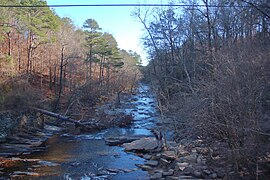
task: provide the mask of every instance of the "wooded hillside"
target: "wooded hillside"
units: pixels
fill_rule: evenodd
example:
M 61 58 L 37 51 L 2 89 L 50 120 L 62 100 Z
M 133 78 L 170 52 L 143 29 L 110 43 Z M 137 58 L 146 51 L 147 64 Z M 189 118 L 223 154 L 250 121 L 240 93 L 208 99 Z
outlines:
M 185 0 L 183 7 L 172 6 L 167 8 L 163 7 L 152 10 L 142 8 L 134 11 L 133 15 L 142 22 L 146 30 L 144 40 L 145 46 L 151 59 L 149 64 L 144 70 L 145 77 L 156 86 L 159 97 L 159 107 L 164 117 L 164 122 L 171 122 L 171 127 L 177 132 L 178 140 L 183 140 L 197 132 L 197 137 L 204 135 L 213 138 L 212 142 L 218 141 L 226 142 L 229 148 L 223 152 L 223 158 L 232 164 L 239 177 L 257 178 L 269 173 L 269 148 L 270 126 L 269 111 L 270 103 L 270 53 L 270 6 L 269 1 L 263 0 L 258 1 L 248 0 L 231 1 L 211 0 L 194 1 L 190 0 Z M 225 155 L 228 150 L 229 156 Z
M 120 50 L 115 39 L 111 34 L 104 32 L 95 20 L 89 17 L 81 28 L 75 27 L 71 19 L 67 18 L 61 18 L 55 14 L 55 12 L 48 7 L 46 1 L 32 0 L 17 1 L 1 0 L 0 4 L 5 5 L 30 6 L 46 6 L 41 8 L 35 7 L 0 7 L 0 100 L 0 107 L 2 110 L 22 108 L 29 106 L 41 106 L 55 111 L 64 110 L 73 102 L 78 99 L 80 103 L 94 104 L 109 96 L 112 97 L 126 90 L 131 90 L 135 84 L 140 75 L 137 67 L 140 63 L 140 57 L 136 52 Z

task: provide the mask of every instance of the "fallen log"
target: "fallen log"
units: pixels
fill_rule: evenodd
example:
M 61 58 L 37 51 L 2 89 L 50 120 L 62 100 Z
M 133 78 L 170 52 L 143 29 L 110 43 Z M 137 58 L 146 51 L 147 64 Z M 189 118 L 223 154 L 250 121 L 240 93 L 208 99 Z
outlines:
M 55 113 L 53 112 L 38 108 L 34 108 L 34 106 L 32 109 L 41 113 L 52 117 L 57 118 L 61 120 L 74 123 L 76 125 L 84 125 L 82 124 L 78 121 L 73 119 L 68 116 L 64 116 L 60 114 Z
M 85 122 L 87 123 L 81 123 L 81 122 L 71 118 L 72 117 L 66 116 L 49 111 L 43 109 L 32 107 L 32 109 L 43 114 L 56 118 L 57 118 L 63 121 L 74 123 L 76 128 L 80 128 L 81 131 L 90 132 L 88 131 L 99 130 L 104 129 L 106 127 L 102 124 L 98 123 Z

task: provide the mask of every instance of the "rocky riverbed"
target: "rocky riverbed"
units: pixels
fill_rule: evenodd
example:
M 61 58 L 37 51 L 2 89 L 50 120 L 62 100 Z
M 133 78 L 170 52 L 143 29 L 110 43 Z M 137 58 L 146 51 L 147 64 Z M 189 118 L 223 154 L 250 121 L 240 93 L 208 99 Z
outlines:
M 18 132 L 8 138 L 6 142 L 2 143 L 0 149 L 0 177 L 5 178 L 48 179 L 203 179 L 219 179 L 226 178 L 224 170 L 222 166 L 210 167 L 208 164 L 209 157 L 220 162 L 224 157 L 214 149 L 209 147 L 202 137 L 186 139 L 185 141 L 176 143 L 173 139 L 173 132 L 162 130 L 164 125 L 160 120 L 160 116 L 158 112 L 154 94 L 150 90 L 149 86 L 141 84 L 136 94 L 132 95 L 124 94 L 121 99 L 121 105 L 116 107 L 109 103 L 100 107 L 97 112 L 104 117 L 108 121 L 114 122 L 115 127 L 110 128 L 90 133 L 85 132 L 83 133 L 75 129 L 71 131 L 63 131 L 69 124 L 61 128 L 50 125 L 45 125 L 43 129 L 38 128 L 38 123 L 27 130 Z M 218 146 L 222 147 L 224 144 L 217 142 Z
M 120 137 L 116 138 L 107 138 L 105 142 L 109 145 L 116 145 L 124 147 L 126 152 L 132 152 L 144 159 L 145 159 L 143 164 L 136 164 L 136 166 L 149 173 L 149 179 L 223 179 L 225 176 L 224 169 L 212 168 L 207 165 L 207 160 L 211 153 L 212 149 L 207 146 L 202 139 L 198 138 L 197 140 L 191 141 L 187 144 L 177 143 L 173 141 L 169 141 L 165 143 L 163 140 L 159 140 L 155 137 Z M 216 154 L 214 158 L 219 159 L 222 157 Z
M 19 178 L 36 179 L 44 178 L 50 179 L 67 178 L 71 179 L 86 178 L 110 178 L 126 178 L 137 177 L 140 179 L 146 179 L 149 177 L 147 172 L 141 170 L 135 164 L 142 164 L 144 159 L 139 157 L 132 153 L 126 153 L 122 147 L 114 146 L 114 147 L 106 145 L 105 139 L 110 137 L 127 136 L 138 136 L 136 138 L 153 136 L 149 129 L 155 126 L 155 122 L 158 116 L 155 105 L 153 94 L 149 92 L 149 87 L 145 85 L 141 85 L 136 94 L 132 95 L 127 94 L 123 94 L 121 98 L 121 106 L 115 106 L 113 102 L 97 107 L 96 111 L 97 117 L 92 118 L 91 121 L 103 124 L 102 130 L 95 132 L 83 132 L 75 126 L 69 123 L 64 123 L 61 128 L 50 125 L 45 125 L 44 129 L 28 124 L 27 128 L 17 128 L 21 130 L 11 133 L 4 143 L 2 143 L 0 149 L 2 156 L 0 163 L 0 173 L 3 178 Z M 114 126 L 109 129 L 109 125 Z

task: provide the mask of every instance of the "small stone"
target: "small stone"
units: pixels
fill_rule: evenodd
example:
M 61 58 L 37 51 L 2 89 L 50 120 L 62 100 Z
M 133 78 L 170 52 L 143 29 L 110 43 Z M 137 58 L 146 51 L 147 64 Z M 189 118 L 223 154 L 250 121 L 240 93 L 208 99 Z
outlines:
M 167 172 L 163 172 L 163 176 L 172 176 L 174 172 L 174 171 L 175 170 L 171 169 Z
M 188 162 L 195 163 L 196 163 L 197 159 L 197 154 L 190 154 L 192 155 L 185 156 L 185 158 Z
M 210 173 L 212 172 L 208 170 L 204 170 L 203 172 L 208 175 L 212 174 Z
M 60 164 L 55 163 L 47 161 L 43 161 L 41 160 L 37 162 L 39 163 L 39 164 L 43 166 L 53 167 L 54 166 L 59 166 Z M 79 165 L 79 164 L 78 163 L 78 165 Z
M 184 170 L 187 168 L 189 164 L 185 162 L 183 163 L 177 163 L 176 165 L 178 166 L 179 170 L 183 171 Z
M 160 157 L 160 162 L 165 165 L 167 165 L 171 163 L 172 162 L 165 159 L 161 158 Z
M 196 160 L 198 164 L 202 164 L 202 155 L 198 155 L 197 160 Z
M 200 147 L 196 148 L 197 152 L 200 154 L 204 155 L 208 155 L 209 151 L 209 149 L 207 148 L 198 148 Z
M 152 160 L 150 160 L 146 162 L 145 165 L 154 166 L 152 167 L 158 166 L 158 161 Z
M 156 173 L 149 178 L 151 179 L 161 179 L 162 177 L 162 173 Z
M 217 174 L 219 178 L 223 178 L 225 176 L 224 172 L 217 172 Z
M 154 173 L 163 173 L 164 171 L 160 169 L 156 169 L 155 171 L 154 169 Z
M 201 166 L 199 167 L 203 170 L 207 170 L 208 167 L 206 166 Z
M 136 166 L 140 167 L 142 170 L 147 171 L 153 170 L 153 168 L 151 166 L 139 164 L 136 164 Z
M 80 163 L 78 162 L 73 162 L 71 165 L 71 166 L 76 167 L 80 165 Z
M 202 173 L 201 172 L 196 170 L 197 171 L 193 171 L 195 172 L 193 173 L 195 177 L 200 178 L 202 177 Z
M 179 178 L 180 177 L 171 176 L 167 176 L 166 179 L 169 180 L 178 180 Z
M 196 149 L 192 149 L 191 152 L 193 153 L 197 153 L 197 150 Z
M 176 159 L 176 155 L 174 151 L 166 151 L 162 153 L 161 156 L 161 157 L 165 159 L 170 160 Z
M 104 170 L 97 172 L 97 176 L 101 176 L 109 174 L 108 173 L 108 172 Z
M 143 155 L 143 158 L 147 160 L 149 160 L 153 157 L 152 156 L 148 154 L 144 154 L 146 155 Z
M 190 155 L 189 154 L 189 152 L 185 150 L 180 150 L 179 153 L 179 155 L 184 156 Z
M 219 176 L 215 173 L 214 173 L 209 176 L 209 177 L 213 179 L 215 179 Z
M 179 167 L 179 168 L 182 172 L 186 167 Z
M 185 172 L 184 170 L 184 175 L 189 176 L 191 176 L 193 171 L 195 171 L 191 168 L 186 168 Z
M 194 179 L 194 177 L 190 176 L 179 176 L 178 179 Z
M 206 160 L 202 159 L 201 163 L 200 164 L 204 166 L 206 165 Z
M 167 145 L 169 145 L 169 147 L 173 148 L 177 148 L 178 143 L 177 143 L 174 141 L 167 141 Z
M 177 163 L 177 166 L 180 167 L 188 167 L 189 163 L 185 162 L 181 163 Z
M 120 170 L 119 169 L 109 168 L 108 167 L 107 171 L 113 173 L 118 173 Z

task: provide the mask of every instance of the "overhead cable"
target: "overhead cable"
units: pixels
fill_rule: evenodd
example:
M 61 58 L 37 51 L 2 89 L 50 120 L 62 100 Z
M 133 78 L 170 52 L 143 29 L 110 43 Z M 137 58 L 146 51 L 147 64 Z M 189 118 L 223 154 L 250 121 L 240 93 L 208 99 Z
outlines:
M 198 4 L 197 5 L 193 4 L 63 4 L 59 5 L 0 5 L 0 7 L 7 8 L 40 8 L 49 7 L 54 8 L 73 7 L 205 7 L 207 6 L 206 5 Z M 221 7 L 229 8 L 234 7 L 252 7 L 249 5 L 235 5 L 231 6 L 227 5 L 209 5 L 206 7 Z

